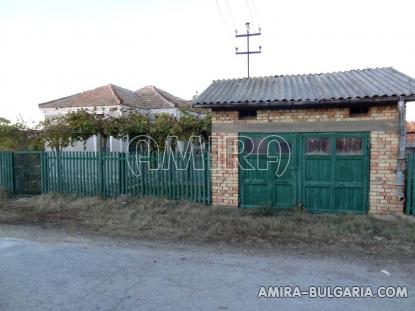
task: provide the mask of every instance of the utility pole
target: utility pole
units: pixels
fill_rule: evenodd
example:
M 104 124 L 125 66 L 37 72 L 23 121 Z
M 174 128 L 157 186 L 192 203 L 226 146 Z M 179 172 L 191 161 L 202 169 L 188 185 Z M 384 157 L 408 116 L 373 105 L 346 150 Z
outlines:
M 248 79 L 250 76 L 250 54 L 260 54 L 261 52 L 261 46 L 259 46 L 259 50 L 253 51 L 250 50 L 250 37 L 254 36 L 258 36 L 261 35 L 261 28 L 259 28 L 259 31 L 255 33 L 251 33 L 250 30 L 250 23 L 248 22 L 244 25 L 246 25 L 246 34 L 238 34 L 238 30 L 235 30 L 236 36 L 235 34 L 235 38 L 246 37 L 247 43 L 247 50 L 245 51 L 240 52 L 238 51 L 238 47 L 235 48 L 237 56 L 238 55 L 247 55 L 247 69 Z

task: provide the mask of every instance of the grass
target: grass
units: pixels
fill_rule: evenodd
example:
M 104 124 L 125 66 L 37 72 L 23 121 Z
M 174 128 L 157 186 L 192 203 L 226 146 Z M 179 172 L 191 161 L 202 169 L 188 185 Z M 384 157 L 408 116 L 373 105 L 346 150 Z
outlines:
M 189 202 L 173 201 L 151 198 L 141 198 L 121 197 L 116 199 L 88 198 L 80 198 L 58 195 L 44 195 L 30 198 L 14 199 L 3 198 L 0 202 L 0 223 L 40 223 L 57 224 L 65 226 L 78 226 L 95 233 L 113 236 L 151 240 L 186 241 L 229 244 L 241 246 L 276 247 L 298 244 L 314 247 L 338 246 L 348 251 L 352 249 L 367 252 L 384 252 L 393 254 L 397 252 L 411 254 L 415 254 L 415 223 L 404 218 L 396 217 L 386 220 L 366 215 L 312 215 L 303 212 L 299 209 L 275 214 L 266 209 L 262 210 L 242 210 L 234 208 L 220 208 L 208 207 Z

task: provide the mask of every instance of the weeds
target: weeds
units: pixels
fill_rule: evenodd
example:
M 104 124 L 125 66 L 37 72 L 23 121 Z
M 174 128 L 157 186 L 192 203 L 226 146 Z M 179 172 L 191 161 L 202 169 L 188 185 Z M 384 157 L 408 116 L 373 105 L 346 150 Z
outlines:
M 300 243 L 309 245 L 324 244 L 346 244 L 350 246 L 368 247 L 377 246 L 382 250 L 388 247 L 403 247 L 410 250 L 415 250 L 415 223 L 402 218 L 385 221 L 366 215 L 314 215 L 306 213 L 299 207 L 283 211 L 278 211 L 268 206 L 258 209 L 214 208 L 183 201 L 170 201 L 161 199 L 121 197 L 116 199 L 88 198 L 80 198 L 58 195 L 45 195 L 36 197 L 6 201 L 0 205 L 0 222 L 17 223 L 56 223 L 73 226 L 80 226 L 106 235 L 163 240 L 189 240 L 205 242 L 221 242 L 234 244 L 277 245 Z

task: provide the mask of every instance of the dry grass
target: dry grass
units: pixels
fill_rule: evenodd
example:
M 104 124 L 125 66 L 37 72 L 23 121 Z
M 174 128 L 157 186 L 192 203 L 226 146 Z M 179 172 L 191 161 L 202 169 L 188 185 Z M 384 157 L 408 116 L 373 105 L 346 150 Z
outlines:
M 300 243 L 304 245 L 346 245 L 376 252 L 386 248 L 392 253 L 398 251 L 415 252 L 415 223 L 398 217 L 386 221 L 366 215 L 314 215 L 293 211 L 270 216 L 263 216 L 269 213 L 261 211 L 249 211 L 232 208 L 212 208 L 188 202 L 180 202 L 149 198 L 140 199 L 125 197 L 114 199 L 68 197 L 57 195 L 45 195 L 28 199 L 4 200 L 0 202 L 0 223 L 50 223 L 66 225 L 76 225 L 101 234 L 143 239 L 206 242 L 218 242 L 237 245 L 274 246 L 288 245 Z

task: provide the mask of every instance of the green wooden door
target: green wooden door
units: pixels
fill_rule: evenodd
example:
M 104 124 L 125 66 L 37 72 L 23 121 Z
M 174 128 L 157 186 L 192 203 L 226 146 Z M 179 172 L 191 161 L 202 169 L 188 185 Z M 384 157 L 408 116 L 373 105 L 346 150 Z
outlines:
M 272 206 L 276 208 L 289 208 L 301 203 L 308 212 L 344 212 L 365 213 L 367 209 L 368 195 L 369 158 L 368 133 L 309 133 L 287 134 L 241 133 L 239 151 L 240 174 L 239 175 L 240 207 L 247 207 Z
M 367 133 L 311 133 L 302 135 L 302 147 L 301 176 L 301 202 L 306 210 L 314 212 L 345 212 L 364 213 L 367 211 L 368 181 L 369 172 L 368 167 L 368 137 Z
M 297 134 L 279 134 L 277 135 L 269 136 L 269 143 L 270 153 L 273 157 L 269 163 L 272 201 L 272 206 L 276 208 L 290 208 L 296 205 L 297 199 L 296 189 L 297 185 L 296 171 L 297 167 L 296 162 L 296 148 Z
M 289 208 L 296 204 L 296 162 L 295 158 L 296 140 L 296 134 L 281 135 L 277 134 L 248 134 L 241 133 L 239 147 L 240 152 L 239 156 L 240 170 L 239 178 L 240 186 L 240 207 L 245 208 L 263 206 L 272 206 L 276 208 Z

